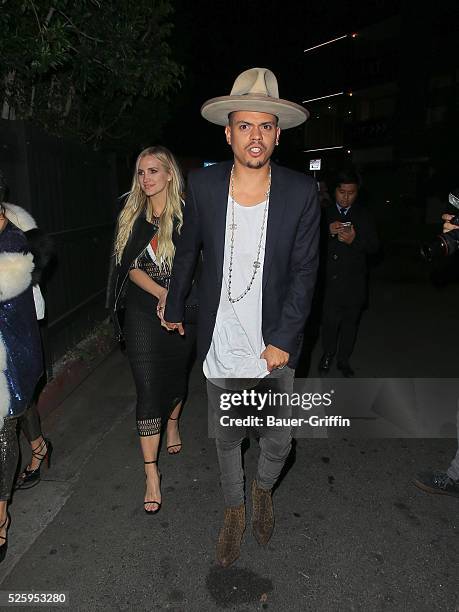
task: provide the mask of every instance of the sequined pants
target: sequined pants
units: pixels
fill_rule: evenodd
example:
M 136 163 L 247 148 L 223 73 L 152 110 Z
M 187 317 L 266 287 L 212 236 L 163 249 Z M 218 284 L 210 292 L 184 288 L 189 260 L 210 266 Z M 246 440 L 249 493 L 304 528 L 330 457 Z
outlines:
M 3 428 L 0 432 L 0 501 L 8 500 L 10 498 L 19 456 L 19 445 L 17 431 L 17 424 L 19 423 L 21 428 L 29 442 L 38 438 L 42 435 L 38 413 L 35 404 L 32 404 L 24 414 L 23 416 L 16 418 L 9 418 L 5 419 Z
M 9 500 L 13 486 L 14 478 L 19 456 L 19 445 L 17 433 L 17 418 L 5 418 L 4 425 L 0 432 L 0 501 Z

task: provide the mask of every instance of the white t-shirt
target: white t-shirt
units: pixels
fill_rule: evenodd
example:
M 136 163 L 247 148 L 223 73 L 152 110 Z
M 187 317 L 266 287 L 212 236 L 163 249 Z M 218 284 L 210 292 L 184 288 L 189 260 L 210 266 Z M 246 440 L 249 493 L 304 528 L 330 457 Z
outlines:
M 258 259 L 260 265 L 250 290 L 239 302 L 231 303 L 228 297 L 228 281 L 230 254 L 232 213 L 231 212 L 231 200 L 229 196 L 227 207 L 222 289 L 211 344 L 203 365 L 203 373 L 208 379 L 235 378 L 263 378 L 269 374 L 266 360 L 259 357 L 265 348 L 262 333 L 262 284 L 266 237 L 267 217 L 264 227 L 261 250 Z M 256 259 L 265 207 L 265 202 L 252 206 L 242 206 L 236 203 L 234 217 L 236 226 L 234 240 L 231 295 L 233 300 L 246 290 L 253 273 L 253 264 Z

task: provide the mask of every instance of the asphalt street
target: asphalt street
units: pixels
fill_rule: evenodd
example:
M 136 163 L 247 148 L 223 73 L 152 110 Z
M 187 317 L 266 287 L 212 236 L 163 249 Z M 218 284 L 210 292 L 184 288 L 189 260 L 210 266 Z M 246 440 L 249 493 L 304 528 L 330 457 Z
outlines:
M 208 438 L 205 387 L 201 372 L 195 366 L 190 383 L 189 397 L 181 422 L 183 449 L 179 456 L 169 456 L 163 447 L 160 459 L 163 505 L 159 514 L 150 517 L 143 512 L 144 476 L 134 417 L 135 394 L 127 360 L 118 350 L 109 355 L 85 381 L 43 421 L 44 430 L 55 446 L 52 466 L 36 488 L 15 494 L 11 509 L 10 546 L 6 560 L 0 565 L 0 592 L 67 592 L 70 610 L 164 610 L 185 611 L 250 610 L 297 611 L 458 611 L 458 498 L 425 494 L 414 487 L 411 479 L 418 470 L 433 468 L 446 469 L 458 445 L 452 437 L 426 439 L 406 438 L 357 438 L 350 436 L 298 438 L 283 479 L 274 495 L 276 530 L 266 550 L 259 547 L 247 525 L 240 558 L 230 569 L 219 569 L 215 562 L 215 544 L 223 513 L 214 442 Z M 458 287 L 452 286 L 440 291 L 423 282 L 391 282 L 380 279 L 373 284 L 369 310 L 364 314 L 353 361 L 358 377 L 421 377 L 444 378 L 457 376 L 457 356 L 452 335 L 441 330 L 457 328 Z M 249 491 L 259 451 L 252 438 L 244 456 Z M 309 373 L 314 375 L 321 349 L 317 344 L 313 351 Z

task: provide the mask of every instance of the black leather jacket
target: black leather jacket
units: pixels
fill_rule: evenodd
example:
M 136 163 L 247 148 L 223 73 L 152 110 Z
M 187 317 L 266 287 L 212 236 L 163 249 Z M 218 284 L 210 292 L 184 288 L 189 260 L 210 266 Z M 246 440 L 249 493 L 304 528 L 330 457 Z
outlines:
M 145 249 L 151 241 L 157 231 L 157 227 L 146 220 L 145 216 L 140 216 L 135 222 L 129 239 L 124 250 L 120 264 L 116 265 L 115 257 L 113 253 L 114 249 L 112 247 L 112 254 L 110 259 L 105 307 L 110 310 L 110 314 L 118 340 L 122 340 L 122 330 L 118 314 L 120 310 L 125 307 L 125 300 L 128 284 L 129 271 L 133 262 Z M 194 282 L 186 301 L 186 306 L 197 307 L 198 303 L 197 294 L 197 282 Z M 175 228 L 174 229 L 172 239 L 175 246 L 179 235 Z M 194 280 L 197 281 L 200 269 L 199 263 L 195 272 Z

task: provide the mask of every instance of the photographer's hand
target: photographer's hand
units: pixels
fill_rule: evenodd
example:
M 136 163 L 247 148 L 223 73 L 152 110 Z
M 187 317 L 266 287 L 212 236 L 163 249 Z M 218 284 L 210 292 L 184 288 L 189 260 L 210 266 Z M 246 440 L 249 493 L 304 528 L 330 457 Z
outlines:
M 449 221 L 455 216 L 451 214 L 444 214 L 443 213 L 442 218 L 444 220 L 443 229 L 443 233 L 447 233 L 448 232 L 455 229 L 459 229 L 459 226 L 449 223 Z

